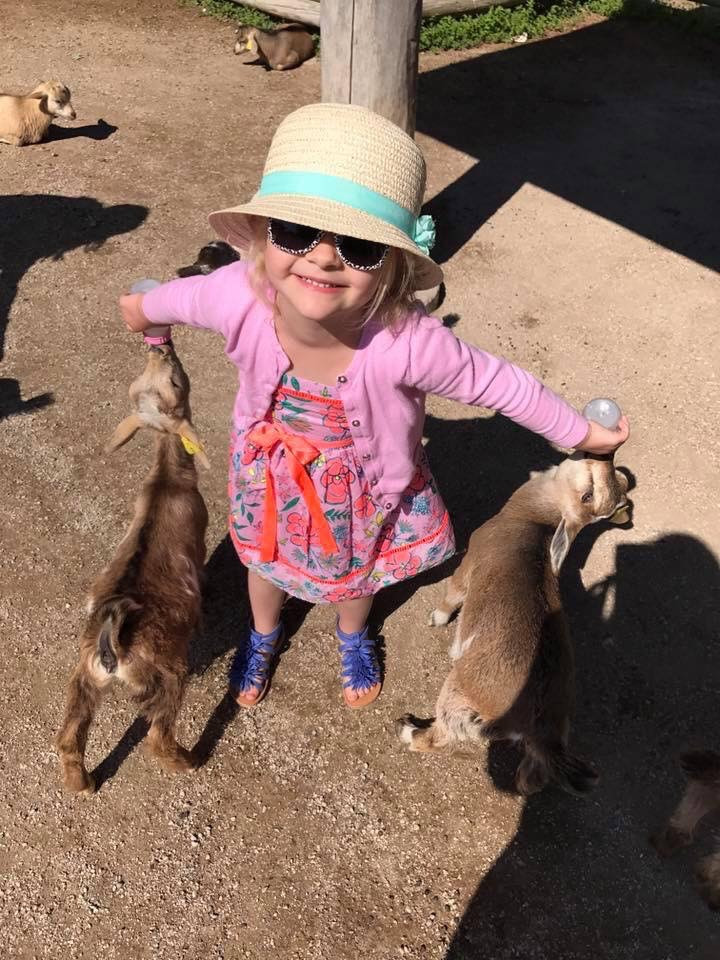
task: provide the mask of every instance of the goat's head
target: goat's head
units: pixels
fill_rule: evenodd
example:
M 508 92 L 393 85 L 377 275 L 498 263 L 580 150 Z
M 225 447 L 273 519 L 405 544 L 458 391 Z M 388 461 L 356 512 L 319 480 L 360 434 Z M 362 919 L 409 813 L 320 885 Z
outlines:
M 234 47 L 234 53 L 238 54 L 249 51 L 257 54 L 258 50 L 257 47 L 256 28 L 251 26 L 241 26 L 237 29 Z
M 210 467 L 191 421 L 189 401 L 190 386 L 188 377 L 171 343 L 149 347 L 147 362 L 144 371 L 130 386 L 129 395 L 136 412 L 124 419 L 118 426 L 106 447 L 107 452 L 115 450 L 131 439 L 140 428 L 149 427 L 158 431 L 180 436 L 189 452 L 194 452 L 205 467 Z
M 41 101 L 43 110 L 51 116 L 72 120 L 76 119 L 76 113 L 71 103 L 71 93 L 68 87 L 59 81 L 51 80 L 40 84 L 33 90 L 30 96 Z
M 561 518 L 550 545 L 551 566 L 554 573 L 558 573 L 572 543 L 581 529 L 590 524 L 605 520 L 618 524 L 629 521 L 629 504 L 626 496 L 629 483 L 627 476 L 615 468 L 612 458 L 597 459 L 576 452 L 556 467 L 551 468 L 546 475 L 552 485 L 552 496 L 561 513 Z

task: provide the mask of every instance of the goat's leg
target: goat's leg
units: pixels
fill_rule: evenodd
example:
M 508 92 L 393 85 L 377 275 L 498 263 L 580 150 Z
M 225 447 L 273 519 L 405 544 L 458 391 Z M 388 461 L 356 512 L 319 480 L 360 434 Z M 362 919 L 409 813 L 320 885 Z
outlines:
M 695 829 L 702 818 L 720 805 L 720 796 L 717 788 L 697 781 L 690 781 L 677 808 L 666 824 L 651 840 L 656 849 L 661 856 L 668 856 L 678 849 L 691 843 Z M 716 870 L 720 871 L 720 862 Z
M 272 68 L 278 71 L 281 71 L 294 68 L 300 64 L 301 62 L 299 55 L 296 51 L 290 51 L 284 63 L 272 62 L 271 64 Z
M 112 679 L 98 667 L 94 672 L 90 662 L 86 661 L 79 665 L 70 681 L 67 706 L 62 726 L 56 738 L 56 744 L 62 767 L 63 784 L 70 792 L 81 793 L 93 793 L 95 785 L 91 776 L 85 767 L 84 758 L 89 727 L 101 701 L 103 687 Z
M 431 626 L 443 626 L 447 624 L 456 610 L 462 605 L 466 598 L 467 590 L 463 568 L 462 564 L 448 580 L 445 592 L 445 596 L 441 604 L 432 611 L 429 622 Z
M 426 720 L 421 720 L 408 713 L 395 722 L 396 735 L 414 752 L 443 752 L 464 741 L 478 741 L 483 739 L 482 720 L 455 684 L 452 671 L 441 689 L 436 706 L 436 717 Z
M 143 700 L 142 709 L 150 725 L 147 740 L 148 747 L 151 753 L 157 757 L 163 767 L 170 772 L 184 772 L 195 768 L 196 764 L 191 753 L 177 742 L 175 731 L 176 720 L 181 706 L 185 687 L 185 674 L 158 671 L 149 681 L 150 695 Z
M 407 744 L 410 751 L 417 752 L 443 752 L 450 746 L 451 738 L 446 730 L 436 717 L 425 720 L 417 718 L 410 714 L 406 714 L 395 722 L 395 730 L 398 737 L 403 743 Z

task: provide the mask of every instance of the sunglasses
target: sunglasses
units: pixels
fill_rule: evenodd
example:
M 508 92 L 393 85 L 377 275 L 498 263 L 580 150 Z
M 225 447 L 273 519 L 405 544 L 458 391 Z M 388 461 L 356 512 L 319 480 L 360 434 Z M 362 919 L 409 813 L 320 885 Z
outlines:
M 299 256 L 306 254 L 317 246 L 326 231 L 270 217 L 268 221 L 267 234 L 269 242 L 283 252 Z M 372 271 L 380 267 L 386 258 L 389 247 L 383 244 L 338 234 L 330 233 L 333 238 L 335 248 L 339 257 L 345 265 L 360 271 Z

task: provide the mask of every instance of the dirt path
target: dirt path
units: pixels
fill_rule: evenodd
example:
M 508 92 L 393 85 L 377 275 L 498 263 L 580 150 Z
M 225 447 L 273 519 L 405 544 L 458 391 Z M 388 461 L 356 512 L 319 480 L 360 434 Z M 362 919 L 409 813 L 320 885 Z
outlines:
M 116 293 L 140 275 L 171 276 L 208 239 L 205 212 L 252 193 L 273 128 L 284 113 L 319 96 L 319 64 L 281 75 L 243 66 L 231 53 L 232 29 L 168 1 L 36 2 L 6 4 L 0 41 L 1 87 L 20 90 L 54 74 L 73 88 L 80 133 L 26 149 L 0 152 L 0 318 L 6 354 L 0 368 L 1 644 L 0 914 L 8 958 L 339 959 L 349 958 L 607 960 L 711 960 L 720 950 L 718 927 L 690 887 L 691 854 L 659 865 L 645 841 L 681 789 L 674 757 L 686 744 L 717 745 L 720 726 L 718 451 L 718 182 L 720 79 L 705 44 L 636 23 L 601 24 L 541 43 L 423 59 L 418 137 L 429 158 L 431 199 L 449 282 L 445 312 L 460 335 L 530 367 L 577 404 L 605 391 L 617 397 L 632 419 L 635 435 L 621 458 L 637 476 L 635 528 L 587 532 L 569 557 L 565 584 L 578 651 L 579 701 L 574 740 L 602 768 L 603 785 L 586 804 L 552 791 L 527 805 L 492 783 L 508 784 L 508 755 L 425 760 L 400 751 L 390 721 L 404 711 L 429 712 L 446 667 L 447 634 L 425 626 L 439 583 L 385 598 L 386 688 L 376 706 L 356 717 L 341 707 L 330 609 L 293 608 L 298 627 L 263 708 L 231 718 L 223 702 L 227 661 L 247 614 L 242 574 L 225 542 L 225 447 L 234 376 L 214 338 L 180 330 L 176 341 L 193 383 L 194 411 L 215 466 L 201 481 L 211 514 L 206 622 L 181 726 L 188 745 L 201 738 L 210 759 L 196 777 L 169 779 L 134 746 L 131 705 L 112 696 L 90 738 L 89 757 L 107 779 L 96 797 L 80 803 L 61 794 L 51 740 L 59 722 L 87 585 L 120 537 L 149 454 L 147 438 L 106 459 L 98 450 L 126 409 L 126 388 L 142 365 L 140 346 L 119 327 L 114 305 Z M 509 423 L 432 399 L 427 448 L 462 541 L 528 474 L 556 455 Z

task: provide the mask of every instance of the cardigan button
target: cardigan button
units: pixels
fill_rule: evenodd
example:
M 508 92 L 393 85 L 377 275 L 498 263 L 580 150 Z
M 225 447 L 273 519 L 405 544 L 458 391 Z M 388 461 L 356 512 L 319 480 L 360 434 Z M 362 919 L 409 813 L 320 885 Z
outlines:
M 373 487 L 377 485 L 378 482 L 379 481 L 375 478 L 371 480 L 371 486 L 373 486 Z
M 367 453 L 366 453 L 362 455 L 362 459 L 365 461 L 369 461 L 371 458 L 371 454 Z
M 355 427 L 359 427 L 360 425 L 360 421 L 356 419 L 355 419 L 350 423 Z
M 341 375 L 337 377 L 337 381 L 340 383 L 346 383 L 347 381 L 347 377 L 343 375 Z
M 385 509 L 388 510 L 388 511 L 392 509 L 392 503 L 388 502 L 385 505 Z

